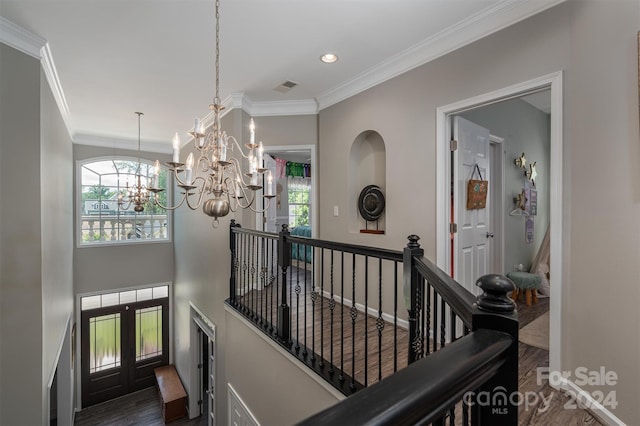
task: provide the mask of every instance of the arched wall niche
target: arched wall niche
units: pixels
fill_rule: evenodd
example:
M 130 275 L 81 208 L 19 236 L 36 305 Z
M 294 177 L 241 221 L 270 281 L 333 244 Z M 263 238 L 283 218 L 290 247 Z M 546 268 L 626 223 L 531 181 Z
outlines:
M 365 221 L 358 212 L 358 198 L 362 189 L 369 185 L 378 185 L 386 198 L 386 152 L 384 139 L 377 131 L 367 130 L 360 133 L 354 140 L 351 147 L 349 158 L 349 232 L 357 233 L 365 229 L 374 229 L 385 230 L 385 213 L 381 216 L 377 223 Z

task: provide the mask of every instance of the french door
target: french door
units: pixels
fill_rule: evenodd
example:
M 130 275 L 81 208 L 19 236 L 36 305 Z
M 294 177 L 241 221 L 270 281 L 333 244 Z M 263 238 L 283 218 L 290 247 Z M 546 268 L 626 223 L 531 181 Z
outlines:
M 155 384 L 154 368 L 168 364 L 169 358 L 169 316 L 168 297 L 156 299 L 86 310 L 82 311 L 81 317 L 82 373 L 82 406 L 85 407 L 109 400 L 151 386 Z

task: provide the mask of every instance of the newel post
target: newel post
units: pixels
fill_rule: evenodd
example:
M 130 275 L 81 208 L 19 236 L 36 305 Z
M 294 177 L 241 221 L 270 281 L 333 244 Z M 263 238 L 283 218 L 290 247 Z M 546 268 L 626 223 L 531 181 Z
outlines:
M 408 311 L 409 336 L 408 347 L 408 363 L 411 364 L 421 357 L 423 353 L 423 339 L 419 321 L 423 295 L 419 275 L 415 267 L 414 258 L 424 256 L 424 251 L 418 242 L 420 237 L 416 235 L 407 236 L 409 241 L 403 252 L 403 269 L 404 291 L 405 305 Z
M 236 242 L 237 238 L 236 237 L 237 234 L 234 232 L 234 228 L 239 228 L 242 226 L 236 223 L 233 218 L 230 223 L 229 241 L 230 255 L 230 279 L 229 296 L 232 303 L 234 306 L 236 303 L 236 292 L 237 270 L 238 258 L 237 260 Z
M 479 416 L 474 424 L 483 425 L 518 425 L 518 404 L 520 397 L 518 393 L 518 342 L 519 322 L 515 303 L 507 295 L 515 289 L 513 282 L 504 276 L 495 274 L 481 276 L 475 284 L 483 290 L 483 294 L 478 296 L 474 308 L 472 320 L 472 330 L 489 329 L 509 334 L 514 341 L 507 352 L 507 358 L 494 377 L 479 389 L 487 396 L 477 400 L 477 411 L 473 414 Z
M 281 269 L 282 282 L 281 289 L 281 303 L 278 308 L 278 322 L 277 329 L 279 338 L 286 343 L 290 342 L 290 308 L 287 301 L 287 287 L 288 283 L 287 278 L 287 270 L 291 263 L 291 243 L 288 239 L 290 232 L 287 224 L 283 224 L 282 229 L 279 234 L 278 245 L 278 264 Z

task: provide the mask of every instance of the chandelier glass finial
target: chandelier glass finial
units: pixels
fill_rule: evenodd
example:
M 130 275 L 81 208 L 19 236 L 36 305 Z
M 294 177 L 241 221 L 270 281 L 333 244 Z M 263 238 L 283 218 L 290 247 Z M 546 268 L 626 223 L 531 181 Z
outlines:
M 154 203 L 164 209 L 171 210 L 176 209 L 185 204 L 192 210 L 202 207 L 204 213 L 213 218 L 213 226 L 216 227 L 220 218 L 240 208 L 260 212 L 266 210 L 275 194 L 272 177 L 267 179 L 262 196 L 266 201 L 262 209 L 257 208 L 258 191 L 263 190 L 263 175 L 267 170 L 263 168 L 263 158 L 264 148 L 262 142 L 255 143 L 255 122 L 250 119 L 250 141 L 245 144 L 246 152 L 238 141 L 232 136 L 227 134 L 221 127 L 221 114 L 224 109 L 220 97 L 220 0 L 215 1 L 215 35 L 215 93 L 213 103 L 208 106 L 214 116 L 208 132 L 205 124 L 196 117 L 193 129 L 189 134 L 194 142 L 193 150 L 182 164 L 180 160 L 180 138 L 177 132 L 173 139 L 173 158 L 167 165 L 181 191 L 176 204 L 172 206 L 160 204 L 156 196 L 152 198 Z M 241 158 L 245 158 L 249 166 L 248 172 L 242 173 Z M 147 189 L 154 194 L 163 190 L 152 185 Z

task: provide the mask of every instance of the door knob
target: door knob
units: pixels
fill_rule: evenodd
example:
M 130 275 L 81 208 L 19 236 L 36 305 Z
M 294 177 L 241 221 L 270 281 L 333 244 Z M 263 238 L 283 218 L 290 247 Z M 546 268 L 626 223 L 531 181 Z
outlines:
M 494 238 L 494 233 L 487 232 L 486 234 L 486 238 Z

